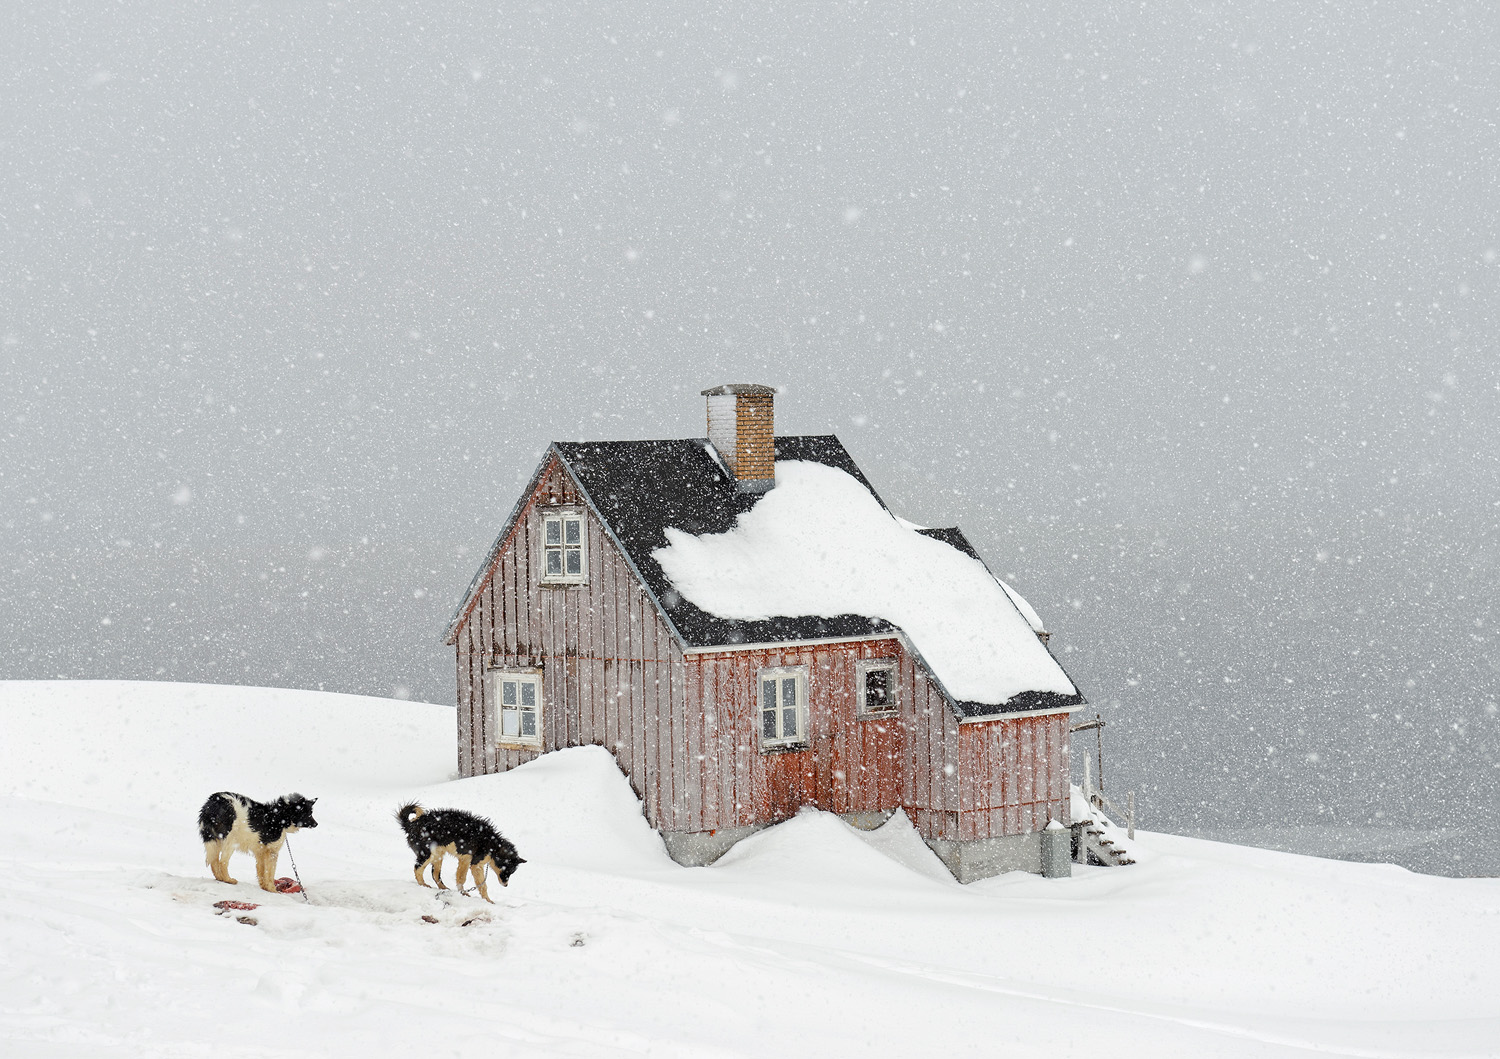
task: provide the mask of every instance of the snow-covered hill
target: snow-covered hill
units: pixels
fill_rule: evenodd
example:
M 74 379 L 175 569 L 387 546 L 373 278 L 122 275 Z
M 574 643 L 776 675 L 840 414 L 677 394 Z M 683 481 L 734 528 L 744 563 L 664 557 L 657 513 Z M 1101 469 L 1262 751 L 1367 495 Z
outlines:
M 507 775 L 455 781 L 450 708 L 300 691 L 146 683 L 0 683 L 0 1053 L 9 1056 L 406 1056 L 421 1053 L 533 1056 L 999 1056 L 1482 1055 L 1500 1045 L 1500 880 L 1453 880 L 1149 833 L 1137 836 L 1129 869 L 1081 869 L 1068 881 L 1015 874 L 966 887 L 954 884 L 900 816 L 880 832 L 861 835 L 828 814 L 808 813 L 743 843 L 712 868 L 685 869 L 670 862 L 609 755 L 591 747 L 550 755 Z M 310 901 L 255 890 L 248 857 L 233 861 L 239 887 L 213 883 L 203 863 L 194 817 L 205 795 L 225 788 L 263 799 L 293 790 L 317 797 L 320 827 L 290 840 Z M 419 888 L 392 812 L 405 799 L 477 809 L 493 817 L 528 860 L 494 905 Z M 256 903 L 253 926 L 214 912 L 225 897 Z

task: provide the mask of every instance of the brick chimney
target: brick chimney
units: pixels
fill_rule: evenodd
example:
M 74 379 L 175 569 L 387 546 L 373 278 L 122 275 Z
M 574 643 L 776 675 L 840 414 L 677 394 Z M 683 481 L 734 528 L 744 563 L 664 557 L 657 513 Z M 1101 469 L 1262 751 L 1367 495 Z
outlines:
M 775 389 L 764 385 L 736 383 L 718 386 L 702 391 L 707 400 L 708 437 L 735 478 L 740 492 L 765 492 L 773 487 L 775 471 L 773 405 Z

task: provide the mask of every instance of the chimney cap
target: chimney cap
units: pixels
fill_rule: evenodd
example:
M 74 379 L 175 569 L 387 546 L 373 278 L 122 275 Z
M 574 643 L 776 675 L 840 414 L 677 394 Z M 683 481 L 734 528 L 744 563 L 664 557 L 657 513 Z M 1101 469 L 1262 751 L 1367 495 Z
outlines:
M 724 384 L 701 391 L 701 395 L 706 396 L 739 395 L 775 395 L 777 391 L 772 387 L 759 384 L 741 383 Z

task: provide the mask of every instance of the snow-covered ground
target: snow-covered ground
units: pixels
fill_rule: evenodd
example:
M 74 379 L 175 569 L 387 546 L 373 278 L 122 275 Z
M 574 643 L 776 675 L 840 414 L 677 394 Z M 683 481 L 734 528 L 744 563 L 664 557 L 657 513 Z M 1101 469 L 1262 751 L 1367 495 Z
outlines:
M 100 682 L 0 683 L 0 1054 L 10 1056 L 409 1056 L 415 1054 L 578 1056 L 995 1056 L 1490 1055 L 1500 1051 L 1500 881 L 1449 879 L 1143 832 L 1130 849 L 1139 864 L 1050 881 L 1019 873 L 965 887 L 954 884 L 901 817 L 871 835 L 811 811 L 743 843 L 712 868 L 682 868 L 669 861 L 607 753 L 590 747 L 547 756 L 507 775 L 455 781 L 451 708 L 318 693 L 194 685 Z M 320 827 L 290 840 L 310 900 L 255 890 L 247 856 L 231 862 L 240 886 L 213 883 L 203 863 L 194 817 L 205 795 L 225 788 L 263 799 L 294 790 L 316 797 Z M 417 887 L 393 811 L 408 797 L 491 814 L 528 860 L 494 904 Z M 258 904 L 246 925 L 212 907 L 227 897 Z

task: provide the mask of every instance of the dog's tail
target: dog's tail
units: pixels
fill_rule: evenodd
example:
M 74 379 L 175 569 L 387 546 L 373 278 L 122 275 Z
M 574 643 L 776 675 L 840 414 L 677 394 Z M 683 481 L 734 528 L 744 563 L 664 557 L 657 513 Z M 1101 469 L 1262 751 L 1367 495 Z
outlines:
M 403 826 L 408 825 L 426 812 L 420 804 L 414 802 L 406 805 L 399 809 L 396 815 Z

